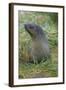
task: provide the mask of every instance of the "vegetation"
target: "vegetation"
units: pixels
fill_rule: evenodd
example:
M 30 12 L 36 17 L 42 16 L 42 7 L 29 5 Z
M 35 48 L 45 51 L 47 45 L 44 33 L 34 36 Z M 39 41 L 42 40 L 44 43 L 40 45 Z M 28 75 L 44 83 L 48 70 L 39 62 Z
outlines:
M 19 78 L 35 78 L 50 77 L 57 77 L 58 75 L 58 50 L 57 52 L 58 48 L 58 15 L 57 13 L 41 12 L 31 12 L 19 11 L 18 15 L 19 31 Z M 34 23 L 40 25 L 42 27 L 48 38 L 49 45 L 50 49 L 50 52 L 51 58 L 50 58 L 46 61 L 44 63 L 43 60 L 41 60 L 42 62 L 38 63 L 40 64 L 27 63 L 28 59 L 28 56 L 26 52 L 29 50 L 27 49 L 32 47 L 31 46 L 32 41 L 30 35 L 25 31 L 24 24 L 27 23 Z M 26 54 L 27 58 L 25 56 Z

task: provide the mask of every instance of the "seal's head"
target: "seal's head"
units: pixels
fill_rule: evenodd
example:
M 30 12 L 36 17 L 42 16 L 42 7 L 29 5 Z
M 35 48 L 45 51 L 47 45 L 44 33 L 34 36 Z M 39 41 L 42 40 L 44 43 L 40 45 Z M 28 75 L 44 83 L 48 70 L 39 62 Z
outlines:
M 31 36 L 33 38 L 39 37 L 44 35 L 44 33 L 41 27 L 35 24 L 34 24 L 28 23 L 30 24 L 24 24 L 25 28 L 26 31 L 27 29 L 27 31 Z

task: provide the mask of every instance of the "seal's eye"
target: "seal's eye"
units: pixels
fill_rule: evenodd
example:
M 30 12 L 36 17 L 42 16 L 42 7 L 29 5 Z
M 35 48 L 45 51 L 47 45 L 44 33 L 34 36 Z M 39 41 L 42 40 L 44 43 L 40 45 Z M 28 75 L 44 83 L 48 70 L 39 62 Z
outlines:
M 34 27 L 30 25 L 29 28 L 31 29 L 35 28 Z

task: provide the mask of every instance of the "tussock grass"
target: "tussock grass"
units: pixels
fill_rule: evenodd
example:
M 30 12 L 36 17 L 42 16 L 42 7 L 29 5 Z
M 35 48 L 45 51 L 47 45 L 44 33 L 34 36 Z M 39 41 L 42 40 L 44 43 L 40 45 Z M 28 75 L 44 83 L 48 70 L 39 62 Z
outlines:
M 47 78 L 52 77 L 57 77 L 58 75 L 58 53 L 57 49 L 58 45 L 58 28 L 57 30 L 58 26 L 58 17 L 57 13 L 48 13 L 44 12 L 46 13 L 36 12 L 29 12 L 19 11 L 18 15 L 19 17 L 18 16 L 19 28 L 19 76 L 20 80 L 22 77 L 22 79 L 27 78 L 40 78 L 49 77 Z M 31 22 L 39 25 L 43 28 L 44 32 L 46 32 L 48 38 L 50 50 L 51 52 L 50 51 L 51 58 L 48 58 L 48 60 L 44 62 L 43 61 L 42 59 L 41 62 L 39 64 L 35 64 L 31 63 L 32 64 L 28 63 L 22 63 L 22 60 L 24 56 L 25 60 L 27 60 L 24 55 L 25 55 L 26 51 L 27 53 L 28 48 L 31 48 L 31 38 L 27 32 L 25 31 L 24 27 L 24 23 L 25 23 L 27 22 Z

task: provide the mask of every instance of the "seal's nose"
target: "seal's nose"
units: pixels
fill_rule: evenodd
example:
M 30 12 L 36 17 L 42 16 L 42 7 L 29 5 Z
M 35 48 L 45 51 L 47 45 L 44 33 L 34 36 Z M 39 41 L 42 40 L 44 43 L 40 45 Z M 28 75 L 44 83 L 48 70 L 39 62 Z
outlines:
M 25 29 L 28 31 L 29 31 L 31 25 L 29 24 L 24 24 Z
M 24 27 L 26 27 L 26 24 L 24 24 Z
M 25 30 L 27 30 L 27 24 L 24 24 Z

